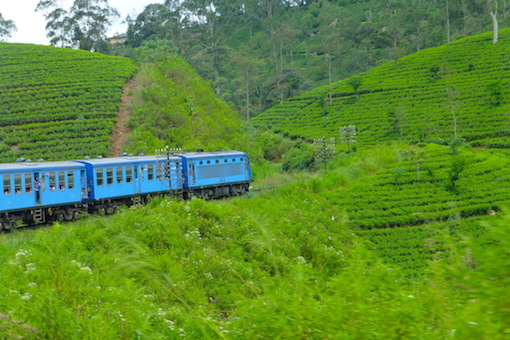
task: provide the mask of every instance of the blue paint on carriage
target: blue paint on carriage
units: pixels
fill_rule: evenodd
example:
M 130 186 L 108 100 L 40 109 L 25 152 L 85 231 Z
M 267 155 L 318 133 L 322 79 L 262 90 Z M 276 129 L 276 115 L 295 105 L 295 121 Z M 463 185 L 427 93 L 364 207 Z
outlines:
M 142 194 L 163 193 L 170 191 L 174 191 L 181 190 L 183 186 L 181 159 L 174 156 L 170 157 L 170 170 L 167 166 L 168 162 L 166 158 L 158 158 L 155 156 L 128 156 L 130 157 L 103 158 L 84 160 L 76 160 L 86 166 L 88 199 L 93 200 L 100 200 L 124 197 L 129 197 Z
M 81 203 L 83 194 L 85 190 L 84 187 L 85 166 L 74 162 L 66 161 L 64 162 L 25 162 L 0 164 L 0 213 L 30 209 L 31 208 L 58 206 Z M 39 196 L 38 195 L 35 182 L 36 176 L 40 183 Z
M 218 186 L 242 182 L 244 183 L 252 181 L 252 175 L 249 157 L 245 153 L 238 151 L 216 151 L 214 152 L 187 152 L 180 154 L 183 160 L 184 178 L 184 188 L 194 188 Z

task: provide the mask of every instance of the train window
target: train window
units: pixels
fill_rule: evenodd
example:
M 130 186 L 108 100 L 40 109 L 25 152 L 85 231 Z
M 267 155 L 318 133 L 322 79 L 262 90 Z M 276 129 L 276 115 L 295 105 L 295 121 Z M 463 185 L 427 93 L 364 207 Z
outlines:
M 127 166 L 126 169 L 126 183 L 131 183 L 132 181 L 132 168 L 131 166 Z
M 203 163 L 203 161 L 200 161 L 199 164 L 202 165 Z
M 209 161 L 208 159 L 207 164 L 210 164 L 210 160 Z
M 157 164 L 156 166 L 157 172 L 157 180 L 162 180 L 162 166 L 161 164 Z
M 63 171 L 59 171 L 58 174 L 58 181 L 60 191 L 65 189 L 65 172 Z
M 68 182 L 68 189 L 74 189 L 74 173 L 73 171 L 69 171 L 67 172 Z
M 52 191 L 56 190 L 56 173 L 53 171 L 49 173 L 49 181 L 50 191 Z
M 224 159 L 224 162 L 227 163 L 229 161 L 226 159 Z
M 195 167 L 194 163 L 190 163 L 189 166 L 189 172 L 192 184 L 193 182 L 194 184 L 196 180 L 195 177 Z
M 152 164 L 150 165 L 148 165 L 148 180 L 150 181 L 154 180 L 154 165 Z
M 17 194 L 21 194 L 22 192 L 22 181 L 21 174 L 15 174 L 14 177 L 14 183 L 15 193 Z
M 139 178 L 138 170 L 138 166 L 134 166 L 134 178 L 137 179 Z
M 218 164 L 219 162 L 219 160 L 217 160 L 214 162 Z
M 122 167 L 116 167 L 116 178 L 117 184 L 122 184 L 124 180 L 123 177 L 123 171 Z
M 240 157 L 240 161 L 243 161 L 245 159 L 241 158 Z
M 8 174 L 4 174 L 3 177 L 3 185 L 4 195 L 10 195 L 11 193 L 11 186 L 10 175 Z
M 27 193 L 31 193 L 32 191 L 32 175 L 29 173 L 25 173 L 25 192 Z
M 233 161 L 231 162 L 235 162 L 235 158 L 231 160 Z
M 107 185 L 112 185 L 114 183 L 113 176 L 113 168 L 109 167 L 110 168 L 106 168 L 106 173 Z
M 103 169 L 101 168 L 97 168 L 96 171 L 96 175 L 97 185 L 99 186 L 103 186 L 104 184 L 104 178 Z

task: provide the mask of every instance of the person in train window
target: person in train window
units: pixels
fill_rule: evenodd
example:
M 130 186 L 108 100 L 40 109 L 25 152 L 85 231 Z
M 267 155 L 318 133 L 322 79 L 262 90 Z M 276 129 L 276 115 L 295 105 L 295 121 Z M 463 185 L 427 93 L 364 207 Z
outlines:
M 36 204 L 40 204 L 40 193 L 41 183 L 39 181 L 38 177 L 35 177 L 34 184 L 34 190 L 36 194 Z

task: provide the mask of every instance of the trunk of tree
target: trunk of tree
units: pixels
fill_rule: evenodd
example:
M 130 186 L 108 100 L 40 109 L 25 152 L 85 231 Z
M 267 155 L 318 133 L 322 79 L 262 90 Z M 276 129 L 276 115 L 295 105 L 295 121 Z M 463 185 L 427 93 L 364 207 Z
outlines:
M 493 44 L 496 44 L 498 41 L 498 23 L 496 15 L 497 13 L 497 2 L 495 2 L 495 4 L 494 9 L 491 3 L 491 0 L 486 0 L 487 8 L 492 21 L 493 27 Z
M 498 41 L 498 22 L 496 16 L 494 12 L 490 12 L 491 20 L 492 18 L 493 30 L 493 44 L 496 44 Z
M 328 66 L 329 84 L 329 103 L 331 106 L 332 102 L 332 67 L 331 58 L 332 57 L 328 56 Z
M 250 96 L 249 92 L 250 84 L 249 79 L 247 76 L 246 93 L 246 120 L 249 121 L 250 119 Z
M 451 40 L 450 29 L 449 10 L 449 2 L 450 1 L 446 0 L 446 23 L 447 39 L 447 43 L 450 43 Z

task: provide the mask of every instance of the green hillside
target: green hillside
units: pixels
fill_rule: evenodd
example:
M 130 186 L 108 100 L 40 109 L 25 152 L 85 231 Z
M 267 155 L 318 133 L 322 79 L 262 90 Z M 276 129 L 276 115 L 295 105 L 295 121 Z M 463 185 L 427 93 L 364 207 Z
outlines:
M 131 108 L 132 114 L 128 125 L 132 131 L 124 150 L 134 153 L 150 153 L 157 149 L 167 146 L 189 150 L 203 149 L 208 150 L 222 150 L 233 149 L 247 151 L 255 158 L 256 153 L 236 112 L 217 96 L 211 87 L 180 57 L 174 56 L 162 61 L 141 66 L 134 80 L 133 101 Z
M 437 158 L 434 178 L 424 173 L 417 182 L 416 173 L 409 171 L 397 179 L 389 169 L 400 166 L 410 171 L 415 165 L 404 159 L 411 149 L 403 145 L 362 152 L 342 160 L 345 164 L 314 178 L 253 195 L 218 201 L 176 201 L 156 199 L 146 206 L 136 206 L 110 217 L 92 217 L 76 223 L 0 235 L 0 296 L 0 333 L 7 338 L 125 339 L 257 339 L 505 339 L 508 335 L 508 268 L 508 213 L 492 215 L 490 211 L 504 205 L 496 184 L 508 188 L 510 173 L 508 163 L 493 168 L 495 154 L 485 151 L 461 150 L 454 156 L 443 146 L 428 146 L 423 151 L 430 157 Z M 459 155 L 470 162 L 457 186 L 459 195 L 443 190 L 451 160 Z M 399 223 L 408 215 L 422 217 L 435 223 L 406 227 Z M 480 207 L 475 207 L 467 197 L 480 187 Z M 363 215 L 373 224 L 362 229 Z M 435 187 L 439 198 L 434 206 Z
M 494 46 L 489 33 L 456 41 L 440 47 L 428 49 L 380 66 L 358 76 L 334 83 L 330 93 L 328 85 L 305 93 L 274 107 L 251 120 L 254 126 L 266 129 L 272 129 L 290 136 L 310 139 L 323 137 L 338 137 L 339 127 L 355 124 L 357 131 L 357 145 L 361 147 L 397 139 L 412 142 L 435 142 L 444 143 L 456 134 L 476 146 L 510 147 L 510 102 L 507 97 L 510 93 L 510 71 L 508 67 L 510 60 L 510 29 L 500 30 L 500 41 Z
M 0 43 L 0 162 L 13 161 L 20 157 L 33 160 L 40 158 L 48 160 L 70 159 L 85 156 L 108 155 L 111 137 L 124 84 L 134 73 L 135 67 L 131 60 L 82 51 L 44 46 Z

